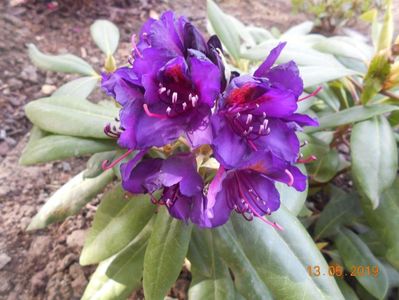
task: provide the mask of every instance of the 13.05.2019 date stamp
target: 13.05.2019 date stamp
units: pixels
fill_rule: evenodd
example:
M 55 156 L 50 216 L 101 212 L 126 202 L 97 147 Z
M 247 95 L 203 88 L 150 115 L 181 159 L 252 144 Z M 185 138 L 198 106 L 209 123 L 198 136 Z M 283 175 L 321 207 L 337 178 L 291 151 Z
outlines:
M 307 265 L 307 271 L 310 276 L 316 276 L 314 277 L 323 276 L 330 276 L 341 277 L 348 276 L 355 277 L 366 276 L 370 276 L 377 277 L 379 272 L 378 265 L 371 266 L 369 265 L 356 265 L 352 266 L 348 272 L 344 272 L 344 267 L 339 265 L 330 265 L 327 270 L 323 270 L 320 266 L 316 265 Z

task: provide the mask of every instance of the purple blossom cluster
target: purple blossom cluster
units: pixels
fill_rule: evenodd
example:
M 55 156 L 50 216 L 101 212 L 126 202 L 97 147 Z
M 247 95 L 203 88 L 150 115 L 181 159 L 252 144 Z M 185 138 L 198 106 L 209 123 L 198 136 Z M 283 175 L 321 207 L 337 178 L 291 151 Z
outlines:
M 273 66 L 286 43 L 280 43 L 252 75 L 240 75 L 234 71 L 227 80 L 222 58 L 222 46 L 216 35 L 206 41 L 199 31 L 184 17 L 177 17 L 170 11 L 164 13 L 159 20 L 149 19 L 142 28 L 137 41 L 132 37 L 133 48 L 129 66 L 120 68 L 110 74 L 103 74 L 102 86 L 108 95 L 112 95 L 121 106 L 119 130 L 112 130 L 109 125 L 105 129 L 107 134 L 118 139 L 118 145 L 129 150 L 125 156 L 134 150 L 137 154 L 129 161 L 121 165 L 122 186 L 129 193 L 148 193 L 155 204 L 165 205 L 173 217 L 205 227 L 216 227 L 227 222 L 232 211 L 242 214 L 245 219 L 250 220 L 256 217 L 268 222 L 263 216 L 268 215 L 280 208 L 279 194 L 275 186 L 276 181 L 282 182 L 302 192 L 306 187 L 306 177 L 295 165 L 299 160 L 300 144 L 295 132 L 305 126 L 317 126 L 317 122 L 308 116 L 296 113 L 299 97 L 303 91 L 303 83 L 296 64 L 292 62 Z M 205 157 L 216 159 L 220 166 L 211 179 L 201 174 L 197 156 L 202 148 L 211 149 Z M 152 147 L 166 147 L 171 149 L 166 157 L 155 157 L 148 152 Z M 159 190 L 163 191 L 160 197 L 155 197 L 154 193 Z

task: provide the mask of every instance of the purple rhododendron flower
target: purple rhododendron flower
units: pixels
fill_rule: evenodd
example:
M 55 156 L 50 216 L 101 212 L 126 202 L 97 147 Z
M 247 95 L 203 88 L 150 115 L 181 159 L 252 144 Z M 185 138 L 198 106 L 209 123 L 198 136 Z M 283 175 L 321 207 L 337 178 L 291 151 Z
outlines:
M 308 116 L 295 113 L 298 107 L 298 98 L 303 90 L 303 84 L 296 64 L 292 62 L 272 67 L 286 43 L 281 43 L 273 49 L 261 66 L 256 70 L 253 76 L 247 75 L 239 76 L 232 79 L 223 96 L 218 106 L 217 113 L 212 116 L 213 136 L 213 147 L 216 158 L 226 167 L 233 168 L 254 151 L 267 150 L 282 159 L 292 163 L 296 162 L 299 152 L 300 144 L 295 132 L 302 126 L 317 126 L 317 122 Z
M 155 204 L 161 204 L 165 205 L 172 217 L 186 221 L 191 220 L 192 222 L 202 226 L 200 223 L 201 219 L 199 215 L 200 210 L 196 208 L 201 205 L 202 201 L 203 180 L 197 172 L 195 157 L 191 154 L 184 153 L 171 156 L 167 159 L 155 158 L 145 158 L 138 165 L 136 157 L 127 163 L 121 165 L 122 185 L 125 190 L 132 193 L 150 193 L 152 200 Z M 162 195 L 158 201 L 152 194 L 159 189 L 163 189 Z
M 250 220 L 257 217 L 277 228 L 282 228 L 262 217 L 277 210 L 280 206 L 280 197 L 275 185 L 276 181 L 283 182 L 301 192 L 306 188 L 306 176 L 293 164 L 313 160 L 314 156 L 298 161 L 300 146 L 296 133 L 303 126 L 316 126 L 317 122 L 308 116 L 296 113 L 298 103 L 314 94 L 298 99 L 303 91 L 303 83 L 295 62 L 273 66 L 286 43 L 280 43 L 252 75 L 240 75 L 234 72 L 227 88 L 222 60 L 220 56 L 221 44 L 216 36 L 211 37 L 207 43 L 195 27 L 183 17 L 178 18 L 171 12 L 166 12 L 157 20 L 151 19 L 142 26 L 137 44 L 133 35 L 132 40 L 133 49 L 129 67 L 121 67 L 111 74 L 103 74 L 102 87 L 121 105 L 120 118 L 120 130 L 107 124 L 105 131 L 107 135 L 117 138 L 120 146 L 129 150 L 108 166 L 107 160 L 103 164 L 104 169 L 111 168 L 137 150 L 135 157 L 121 166 L 122 185 L 125 190 L 132 193 L 149 193 L 154 204 L 165 205 L 172 217 L 196 224 L 201 227 L 217 227 L 227 222 L 233 210 Z M 204 156 L 199 160 L 215 157 L 220 166 L 214 178 L 205 182 L 197 170 L 196 152 Z M 173 145 L 159 149 L 167 158 L 143 158 L 151 147 L 162 147 L 168 144 Z M 163 194 L 158 199 L 152 194 L 161 189 Z M 213 175 L 202 168 L 201 174 L 205 176 Z M 202 145 L 207 145 L 189 153 L 185 152 Z
M 140 32 L 140 39 L 137 45 L 133 43 L 133 53 L 134 60 L 131 67 L 120 68 L 111 75 L 103 75 L 102 85 L 109 95 L 113 96 L 122 106 L 120 117 L 122 131 L 118 133 L 120 146 L 131 149 L 141 149 L 153 146 L 163 146 L 172 142 L 182 135 L 186 136 L 194 147 L 206 143 L 210 143 L 212 138 L 209 122 L 209 117 L 216 98 L 220 94 L 224 81 L 224 69 L 217 49 L 221 47 L 220 43 L 216 37 L 212 37 L 207 44 L 197 29 L 183 17 L 178 18 L 171 12 L 165 12 L 158 21 L 151 19 L 145 23 Z
M 275 186 L 275 181 L 283 182 L 299 191 L 304 191 L 306 187 L 306 178 L 297 167 L 293 166 L 289 163 L 274 156 L 271 152 L 258 151 L 252 153 L 247 160 L 242 162 L 233 169 L 225 169 L 222 165 L 211 183 L 210 183 L 206 202 L 203 203 L 202 211 L 203 211 L 201 223 L 208 227 L 212 227 L 219 226 L 227 222 L 230 215 L 233 210 L 241 214 L 248 220 L 252 220 L 254 216 L 258 217 L 267 223 L 268 221 L 261 216 L 268 215 L 277 210 L 280 206 L 280 199 L 279 194 Z

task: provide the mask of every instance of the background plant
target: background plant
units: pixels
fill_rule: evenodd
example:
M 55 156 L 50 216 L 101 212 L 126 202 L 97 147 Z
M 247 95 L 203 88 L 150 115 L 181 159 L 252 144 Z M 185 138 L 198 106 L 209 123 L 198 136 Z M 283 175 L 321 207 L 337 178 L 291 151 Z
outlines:
M 365 299 L 395 297 L 399 281 L 398 211 L 397 146 L 398 134 L 394 131 L 398 127 L 396 42 L 392 42 L 393 23 L 390 8 L 380 26 L 376 18 L 372 19 L 374 31 L 372 47 L 353 37 L 338 36 L 329 38 L 309 33 L 314 24 L 307 22 L 294 27 L 282 34 L 243 24 L 233 17 L 222 12 L 213 2 L 208 1 L 209 30 L 218 34 L 227 50 L 226 60 L 232 70 L 251 71 L 280 40 L 289 42 L 279 62 L 294 60 L 298 64 L 308 93 L 322 84 L 324 90 L 315 97 L 301 103 L 300 111 L 319 117 L 320 127 L 307 129 L 300 138 L 308 143 L 303 149 L 304 158 L 314 154 L 318 159 L 305 166 L 311 180 L 307 192 L 299 193 L 280 185 L 283 207 L 269 219 L 283 225 L 286 231 L 278 232 L 255 220 L 249 223 L 235 217 L 225 226 L 212 230 L 202 230 L 185 225 L 169 216 L 164 209 L 154 215 L 154 207 L 145 195 L 134 195 L 128 201 L 118 182 L 119 167 L 103 172 L 100 162 L 115 157 L 121 151 L 103 132 L 103 127 L 118 115 L 118 109 L 112 101 L 91 102 L 86 99 L 98 85 L 99 75 L 87 62 L 73 55 L 50 56 L 42 53 L 33 45 L 29 45 L 29 56 L 37 66 L 50 70 L 84 75 L 58 88 L 51 97 L 34 100 L 26 106 L 26 114 L 34 125 L 29 142 L 21 158 L 21 163 L 29 165 L 74 156 L 91 155 L 86 170 L 76 176 L 49 199 L 32 221 L 29 230 L 39 229 L 72 215 L 108 186 L 99 206 L 81 256 L 81 264 L 99 264 L 84 294 L 83 299 L 124 299 L 143 282 L 147 299 L 162 299 L 177 277 L 185 258 L 189 261 L 193 278 L 189 293 L 190 299 L 227 299 L 234 298 L 257 299 L 287 299 L 303 295 L 307 299 L 329 298 L 334 299 Z M 93 39 L 104 53 L 104 68 L 109 71 L 115 68 L 113 54 L 117 48 L 119 37 L 118 29 L 108 21 L 96 21 L 91 28 Z M 327 271 L 330 264 L 344 266 L 347 276 L 354 265 L 379 266 L 379 277 L 365 276 L 352 277 L 312 276 L 308 271 L 308 266 L 318 266 Z M 214 169 L 218 167 L 209 162 L 201 168 Z
M 382 7 L 382 1 L 378 0 L 367 0 L 365 1 L 351 0 L 291 0 L 294 12 L 302 12 L 310 14 L 315 17 L 315 29 L 328 34 L 334 33 L 336 29 L 349 25 L 353 25 L 362 14 L 370 12 L 374 9 Z

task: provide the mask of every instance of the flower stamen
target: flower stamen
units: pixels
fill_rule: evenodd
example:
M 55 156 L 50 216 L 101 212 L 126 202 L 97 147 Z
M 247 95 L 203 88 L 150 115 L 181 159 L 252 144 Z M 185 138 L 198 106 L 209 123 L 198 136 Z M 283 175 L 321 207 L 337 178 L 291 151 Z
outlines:
M 298 99 L 297 102 L 300 102 L 307 99 L 317 95 L 322 89 L 322 86 L 319 86 L 317 89 L 310 94 L 301 98 Z

